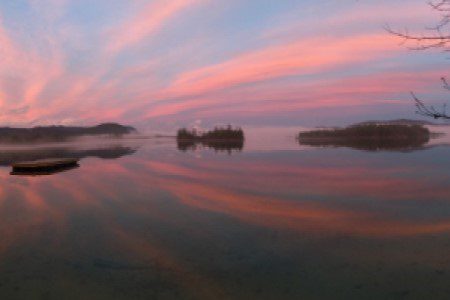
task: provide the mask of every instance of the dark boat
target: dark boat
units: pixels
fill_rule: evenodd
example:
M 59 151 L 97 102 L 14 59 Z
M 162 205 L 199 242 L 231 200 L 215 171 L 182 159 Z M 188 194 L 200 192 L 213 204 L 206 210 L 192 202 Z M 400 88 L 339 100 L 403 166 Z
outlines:
M 12 175 L 48 175 L 72 169 L 78 167 L 78 159 L 67 158 L 65 159 L 47 159 L 39 160 L 24 162 L 20 162 L 12 164 Z

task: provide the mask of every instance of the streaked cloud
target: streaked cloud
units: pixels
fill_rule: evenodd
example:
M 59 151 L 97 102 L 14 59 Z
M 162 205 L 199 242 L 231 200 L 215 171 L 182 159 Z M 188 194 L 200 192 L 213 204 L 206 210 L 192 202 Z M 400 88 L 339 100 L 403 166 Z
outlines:
M 397 10 L 404 4 L 399 0 L 376 3 L 347 1 L 340 3 L 309 1 L 290 6 L 288 1 L 279 1 L 270 8 L 259 7 L 257 1 L 216 3 L 206 0 L 141 1 L 120 5 L 102 0 L 89 7 L 86 3 L 67 0 L 30 1 L 25 5 L 0 4 L 0 107 L 4 113 L 0 115 L 0 123 L 24 125 L 69 122 L 84 124 L 106 121 L 119 121 L 150 129 L 157 124 L 191 123 L 200 118 L 208 124 L 232 119 L 243 125 L 251 118 L 272 118 L 285 124 L 293 111 L 297 111 L 298 118 L 290 120 L 291 124 L 301 123 L 301 116 L 309 111 L 325 108 L 321 113 L 333 116 L 333 111 L 344 107 L 353 111 L 362 120 L 366 113 L 364 107 L 370 107 L 371 116 L 378 111 L 380 119 L 389 105 L 395 105 L 400 117 L 411 116 L 409 91 L 413 88 L 434 97 L 438 97 L 434 84 L 446 69 L 438 63 L 444 57 L 427 53 L 409 52 L 383 30 L 385 22 L 415 26 L 431 20 L 430 12 L 422 0 L 413 0 L 407 13 Z M 233 18 L 245 12 L 246 18 Z M 226 43 L 240 39 L 242 43 Z M 356 119 L 350 116 L 349 123 Z

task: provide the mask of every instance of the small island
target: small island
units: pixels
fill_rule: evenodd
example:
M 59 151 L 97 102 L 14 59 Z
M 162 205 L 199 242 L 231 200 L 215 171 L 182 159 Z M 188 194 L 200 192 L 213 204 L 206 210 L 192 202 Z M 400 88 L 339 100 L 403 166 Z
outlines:
M 90 127 L 64 126 L 42 126 L 30 128 L 22 128 L 0 127 L 0 143 L 18 143 L 22 144 L 27 143 L 50 142 L 61 142 L 69 140 L 76 137 L 85 136 L 94 136 L 105 135 L 117 137 L 136 132 L 136 129 L 130 126 L 126 126 L 115 123 L 105 123 Z
M 347 147 L 357 149 L 374 151 L 383 150 L 408 150 L 420 148 L 427 144 L 431 137 L 431 133 L 429 129 L 421 125 L 405 125 L 383 124 L 358 124 L 344 128 L 322 129 L 304 132 L 299 133 L 298 137 L 300 144 L 312 146 L 337 147 Z
M 224 128 L 218 127 L 213 130 L 200 133 L 195 129 L 189 130 L 185 128 L 179 129 L 177 133 L 177 141 L 178 149 L 185 151 L 189 149 L 195 150 L 198 145 L 204 146 L 215 149 L 217 151 L 226 151 L 230 153 L 234 150 L 240 151 L 243 149 L 244 141 L 244 131 L 240 128 L 234 128 L 230 125 Z

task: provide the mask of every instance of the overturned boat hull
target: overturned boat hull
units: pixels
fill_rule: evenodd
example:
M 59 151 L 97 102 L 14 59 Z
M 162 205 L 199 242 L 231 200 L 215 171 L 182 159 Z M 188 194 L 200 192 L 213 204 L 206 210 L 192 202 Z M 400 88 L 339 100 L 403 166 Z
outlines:
M 12 164 L 12 175 L 44 175 L 51 174 L 71 169 L 78 167 L 78 159 L 73 159 L 69 158 L 67 159 L 48 159 L 40 160 L 25 162 L 20 162 Z

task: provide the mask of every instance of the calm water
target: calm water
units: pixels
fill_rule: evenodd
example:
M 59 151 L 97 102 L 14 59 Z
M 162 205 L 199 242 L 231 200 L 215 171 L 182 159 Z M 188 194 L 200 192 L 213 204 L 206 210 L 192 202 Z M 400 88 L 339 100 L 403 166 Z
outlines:
M 440 146 L 409 152 L 371 152 L 340 148 L 306 148 L 299 146 L 292 137 L 283 138 L 272 148 L 263 139 L 250 141 L 241 152 L 225 153 L 207 149 L 180 151 L 172 140 L 155 140 L 132 142 L 103 149 L 62 149 L 50 151 L 51 156 L 74 156 L 82 158 L 79 168 L 48 176 L 12 176 L 7 165 L 11 157 L 24 156 L 39 158 L 50 154 L 48 149 L 28 150 L 4 150 L 0 156 L 0 234 L 0 299 L 450 299 L 450 147 Z

